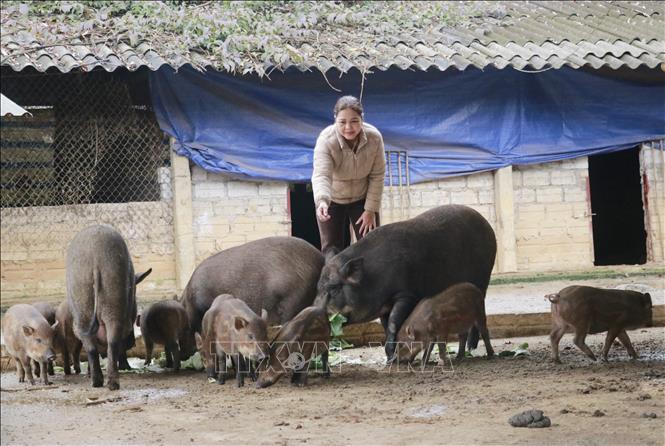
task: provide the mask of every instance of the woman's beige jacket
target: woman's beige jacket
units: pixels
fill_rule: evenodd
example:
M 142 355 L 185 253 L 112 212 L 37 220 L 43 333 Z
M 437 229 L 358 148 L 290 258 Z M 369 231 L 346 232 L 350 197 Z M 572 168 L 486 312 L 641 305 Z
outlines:
M 342 204 L 348 204 L 365 198 L 365 210 L 376 212 L 380 211 L 385 174 L 385 155 L 383 139 L 381 133 L 373 126 L 363 122 L 363 127 L 359 136 L 359 143 L 355 153 L 345 140 L 338 132 L 334 124 L 324 129 L 318 137 L 314 151 L 312 185 L 315 204 L 317 208 L 322 201 L 330 205 L 331 201 Z

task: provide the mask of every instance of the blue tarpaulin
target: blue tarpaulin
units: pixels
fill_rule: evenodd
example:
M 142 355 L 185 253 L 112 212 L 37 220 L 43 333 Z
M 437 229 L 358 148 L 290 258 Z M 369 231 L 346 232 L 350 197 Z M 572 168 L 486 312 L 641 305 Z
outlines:
M 365 110 L 365 120 L 382 131 L 386 150 L 408 151 L 410 182 L 415 183 L 457 175 L 496 169 L 504 166 L 547 162 L 625 149 L 646 141 L 665 137 L 665 84 L 632 82 L 578 70 L 564 68 L 534 74 L 505 69 L 424 72 L 393 69 L 365 75 L 362 100 Z M 151 74 L 149 88 L 160 128 L 175 139 L 175 150 L 206 170 L 245 179 L 305 182 L 311 178 L 314 145 L 320 131 L 333 122 L 332 109 L 337 98 L 343 94 L 360 95 L 362 77 L 356 70 L 341 77 L 329 74 L 326 80 L 320 72 L 302 72 L 292 69 L 261 79 L 256 76 L 233 76 L 215 71 L 199 72 L 187 67 L 177 71 L 164 68 Z M 393 175 L 397 176 L 397 163 L 391 163 Z M 342 91 L 333 91 L 327 82 Z

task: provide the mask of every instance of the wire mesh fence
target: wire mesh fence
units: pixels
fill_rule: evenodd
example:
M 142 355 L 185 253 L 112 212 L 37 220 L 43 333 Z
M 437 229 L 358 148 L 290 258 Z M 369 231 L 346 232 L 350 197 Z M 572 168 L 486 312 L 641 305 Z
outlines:
M 157 123 L 149 101 L 146 74 L 125 72 L 57 73 L 16 73 L 2 69 L 2 93 L 27 109 L 33 116 L 1 117 L 0 202 L 2 210 L 2 244 L 43 245 L 61 250 L 77 230 L 94 223 L 103 223 L 116 227 L 128 240 L 131 248 L 156 227 L 172 227 L 170 163 L 168 142 Z

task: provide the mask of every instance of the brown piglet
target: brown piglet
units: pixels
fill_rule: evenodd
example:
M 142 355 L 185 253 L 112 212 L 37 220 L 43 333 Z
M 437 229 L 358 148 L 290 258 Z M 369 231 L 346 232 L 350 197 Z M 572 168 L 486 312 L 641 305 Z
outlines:
M 56 350 L 62 354 L 64 370 L 65 375 L 70 375 L 72 363 L 76 374 L 79 374 L 81 370 L 80 365 L 80 355 L 82 348 L 82 342 L 78 339 L 74 333 L 73 321 L 73 317 L 69 307 L 69 301 L 65 300 L 56 308 L 56 319 L 58 322 L 58 326 L 56 330 L 56 339 L 55 344 Z
M 141 315 L 137 317 L 136 325 L 140 326 L 146 350 L 145 366 L 150 365 L 154 344 L 160 344 L 165 346 L 166 360 L 166 367 L 179 371 L 182 361 L 190 357 L 196 350 L 193 333 L 191 332 L 188 317 L 182 304 L 174 300 L 165 300 L 153 304 L 146 308 Z
M 55 309 L 52 304 L 45 302 L 36 302 L 31 305 L 36 308 L 44 317 L 50 325 L 54 324 L 56 319 L 55 316 Z M 39 377 L 41 372 L 41 368 L 39 362 L 32 361 L 34 376 Z M 48 374 L 52 376 L 55 374 L 54 370 L 53 361 L 48 361 Z
M 216 377 L 219 384 L 225 384 L 226 356 L 230 355 L 236 372 L 237 386 L 243 386 L 245 375 L 249 374 L 249 368 L 251 364 L 246 364 L 245 357 L 250 361 L 262 361 L 265 357 L 268 350 L 266 317 L 267 313 L 263 310 L 261 318 L 253 312 L 246 303 L 228 294 L 223 294 L 216 297 L 211 306 L 204 315 L 202 323 L 202 333 L 195 333 L 196 345 L 201 354 L 206 367 L 209 380 Z
M 479 330 L 486 348 L 488 358 L 493 356 L 494 352 L 491 346 L 487 327 L 483 293 L 473 284 L 466 282 L 453 285 L 442 292 L 431 297 L 421 300 L 402 326 L 397 336 L 398 346 L 398 357 L 400 361 L 412 362 L 422 349 L 426 348 L 422 362 L 423 366 L 427 363 L 434 345 L 438 344 L 441 359 L 446 351 L 445 345 L 450 334 L 457 334 L 459 341 L 458 360 L 462 360 L 465 355 L 465 346 L 469 330 L 474 326 Z
M 307 374 L 310 369 L 311 359 L 321 354 L 324 376 L 328 377 L 330 373 L 328 365 L 328 345 L 330 338 L 330 327 L 326 310 L 317 306 L 311 306 L 304 309 L 282 327 L 270 345 L 269 358 L 260 366 L 256 388 L 263 388 L 276 383 L 285 373 L 292 372 L 291 383 L 303 386 L 307 384 Z
M 47 371 L 47 362 L 55 360 L 55 354 L 53 348 L 54 337 L 58 322 L 50 325 L 40 312 L 31 305 L 25 304 L 16 304 L 8 309 L 4 317 L 2 325 L 2 332 L 8 354 L 15 360 L 19 382 L 24 382 L 26 374 L 30 384 L 35 384 L 31 368 L 31 360 L 40 363 L 42 371 Z M 47 373 L 42 373 L 43 381 L 46 385 L 50 384 Z
M 590 358 L 595 361 L 596 357 L 585 343 L 586 335 L 607 331 L 602 357 L 606 361 L 609 350 L 615 338 L 619 339 L 634 360 L 638 357 L 625 330 L 634 329 L 652 325 L 652 303 L 650 294 L 627 290 L 605 289 L 583 286 L 569 286 L 556 293 L 544 296 L 551 302 L 552 326 L 550 337 L 554 362 L 560 363 L 558 344 L 564 333 L 574 331 L 574 344 Z

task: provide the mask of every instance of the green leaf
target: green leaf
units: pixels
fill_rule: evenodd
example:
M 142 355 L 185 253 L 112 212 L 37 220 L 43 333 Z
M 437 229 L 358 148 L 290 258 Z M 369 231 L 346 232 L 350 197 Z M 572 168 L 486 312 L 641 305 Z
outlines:
M 528 350 L 528 343 L 525 342 L 517 346 L 513 349 L 504 351 L 498 353 L 498 356 L 503 357 L 529 356 L 531 354 Z
M 329 320 L 331 328 L 331 338 L 336 338 L 342 336 L 343 332 L 343 325 L 347 322 L 347 318 L 341 314 L 337 313 L 329 317 Z
M 200 371 L 205 368 L 200 354 L 201 353 L 197 352 L 185 361 L 181 361 L 181 369 L 188 369 Z

